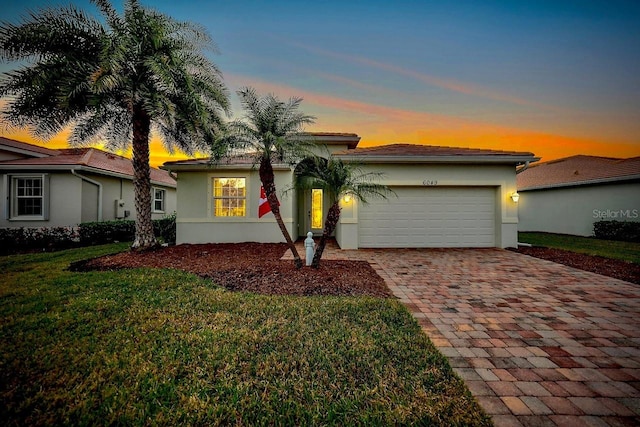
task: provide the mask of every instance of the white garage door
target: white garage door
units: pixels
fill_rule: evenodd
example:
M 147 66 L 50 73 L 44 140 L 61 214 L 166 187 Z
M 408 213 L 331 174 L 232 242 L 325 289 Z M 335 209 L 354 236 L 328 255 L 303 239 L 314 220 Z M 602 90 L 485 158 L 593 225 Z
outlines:
M 495 189 L 490 187 L 394 187 L 397 198 L 392 195 L 386 200 L 370 200 L 368 204 L 359 206 L 359 246 L 375 248 L 394 247 L 495 247 Z

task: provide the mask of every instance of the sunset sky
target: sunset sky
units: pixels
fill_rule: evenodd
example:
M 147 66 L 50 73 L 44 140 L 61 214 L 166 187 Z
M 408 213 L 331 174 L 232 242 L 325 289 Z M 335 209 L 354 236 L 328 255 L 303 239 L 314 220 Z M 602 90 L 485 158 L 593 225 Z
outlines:
M 352 132 L 362 136 L 360 147 L 399 142 L 408 143 L 530 151 L 546 160 L 578 154 L 624 157 L 640 156 L 640 0 L 568 1 L 354 1 L 186 1 L 164 0 L 142 2 L 176 18 L 204 25 L 217 43 L 221 54 L 211 56 L 224 73 L 224 80 L 230 91 L 235 116 L 242 116 L 235 90 L 243 86 L 253 86 L 261 93 L 271 92 L 284 99 L 293 96 L 303 97 L 302 111 L 317 116 L 317 122 L 308 131 Z M 2 5 L 0 19 L 14 21 L 29 8 L 69 2 L 27 0 Z M 152 145 L 152 165 L 183 157 L 169 158 L 156 141 Z M 27 133 L 0 130 L 4 136 L 29 142 L 34 140 Z M 49 147 L 67 146 L 62 134 L 47 143 Z M 75 4 L 92 12 L 96 9 L 86 1 L 72 0 Z M 0 64 L 0 71 L 5 71 L 15 64 Z M 121 11 L 121 1 L 113 2 Z

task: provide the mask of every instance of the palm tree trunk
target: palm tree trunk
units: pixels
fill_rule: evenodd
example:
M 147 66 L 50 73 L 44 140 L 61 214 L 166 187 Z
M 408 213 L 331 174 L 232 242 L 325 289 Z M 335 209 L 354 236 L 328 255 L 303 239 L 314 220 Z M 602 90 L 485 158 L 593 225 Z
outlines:
M 295 245 L 282 219 L 279 208 L 279 203 L 276 192 L 275 182 L 274 174 L 270 159 L 262 158 L 260 163 L 260 167 L 259 171 L 261 182 L 266 194 L 268 203 L 287 244 L 293 255 L 294 259 L 294 264 L 297 269 L 302 268 L 302 262 Z
M 323 232 L 317 248 L 312 261 L 312 267 L 319 268 L 321 258 L 327 242 L 331 235 L 334 231 L 336 227 L 340 217 L 341 209 L 339 203 L 339 199 L 333 203 L 328 212 Z
M 133 152 L 133 157 L 132 161 L 134 172 L 133 187 L 134 185 L 134 197 L 136 213 L 135 232 L 135 238 L 132 247 L 133 250 L 145 250 L 150 249 L 156 246 L 157 242 L 154 235 L 153 225 L 151 215 L 151 188 L 150 181 L 149 148 L 150 118 L 140 105 L 135 105 L 133 109 L 133 140 L 132 144 Z

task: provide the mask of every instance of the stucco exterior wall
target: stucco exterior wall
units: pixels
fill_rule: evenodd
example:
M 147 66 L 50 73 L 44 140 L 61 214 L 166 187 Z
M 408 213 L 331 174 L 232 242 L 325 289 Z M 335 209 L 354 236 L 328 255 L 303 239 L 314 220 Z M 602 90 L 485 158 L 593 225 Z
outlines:
M 379 183 L 390 186 L 439 187 L 479 186 L 496 188 L 496 232 L 495 241 L 497 246 L 504 248 L 517 246 L 518 215 L 517 204 L 513 202 L 510 196 L 516 189 L 516 182 L 515 165 L 444 165 L 432 164 L 428 165 L 396 164 L 367 164 L 363 167 L 367 171 L 383 173 Z M 339 225 L 336 232 L 336 238 L 341 248 L 358 248 L 358 209 L 367 209 L 354 201 L 347 203 L 343 202 L 343 208 Z M 394 196 L 390 195 L 391 201 Z
M 243 242 L 247 241 L 266 242 L 280 242 L 284 240 L 271 213 L 259 220 L 257 216 L 260 183 L 257 171 L 246 169 L 223 169 L 202 171 L 179 171 L 178 179 L 177 243 Z M 515 165 L 437 165 L 414 165 L 406 164 L 368 164 L 363 167 L 367 171 L 384 173 L 380 183 L 395 187 L 489 187 L 495 189 L 495 244 L 499 247 L 513 247 L 517 245 L 518 218 L 517 205 L 510 197 L 516 190 Z M 212 181 L 214 177 L 243 177 L 247 179 L 247 216 L 240 218 L 214 217 Z M 336 230 L 336 239 L 343 249 L 358 249 L 358 211 L 367 208 L 354 201 L 341 200 L 342 211 L 341 218 Z M 287 228 L 294 239 L 303 234 L 301 229 L 304 211 L 299 205 L 303 200 L 297 200 L 296 192 L 291 192 L 281 199 L 281 212 Z M 276 171 L 276 184 L 279 191 L 291 185 L 294 171 Z
M 82 173 L 82 175 L 102 184 L 102 220 L 107 221 L 119 219 L 136 220 L 136 214 L 133 181 L 129 179 L 86 173 Z M 177 210 L 177 197 L 175 188 L 151 184 L 152 188 L 157 187 L 165 190 L 165 212 L 152 212 L 152 219 L 158 219 L 171 214 Z M 97 188 L 94 184 L 85 183 L 88 189 L 94 188 L 94 191 L 83 194 L 83 205 L 92 205 L 97 202 Z M 124 210 L 129 211 L 129 216 L 125 218 L 116 218 L 116 200 L 124 200 Z M 95 221 L 98 219 L 95 217 L 89 221 Z
M 151 214 L 153 219 L 159 219 L 177 212 L 177 192 L 175 188 L 169 187 L 164 187 L 155 185 L 151 185 L 155 187 L 164 188 L 166 192 L 165 195 L 166 195 L 165 204 L 165 209 L 164 213 L 156 212 Z
M 521 196 L 518 204 L 520 221 L 518 231 L 536 231 L 587 236 L 593 235 L 593 223 L 600 220 L 640 220 L 640 182 L 568 187 L 539 190 L 523 190 L 518 192 Z
M 9 174 L 0 174 L 0 221 L 0 227 L 45 227 L 74 226 L 82 222 L 98 221 L 98 187 L 94 184 L 83 180 L 79 177 L 72 175 L 70 171 L 28 173 L 16 171 Z M 48 220 L 21 220 L 7 219 L 5 213 L 8 194 L 9 176 L 24 175 L 41 175 L 45 173 L 49 178 L 49 187 L 44 189 L 48 194 L 48 205 L 49 216 Z M 125 200 L 125 209 L 130 211 L 131 215 L 125 219 L 135 220 L 136 215 L 134 200 L 134 194 L 132 180 L 84 172 L 78 174 L 102 184 L 102 221 L 116 220 L 115 200 L 120 199 Z M 158 219 L 171 214 L 177 210 L 177 202 L 176 189 L 171 187 L 156 186 L 165 189 L 165 213 L 152 213 L 152 219 Z
M 21 227 L 55 227 L 75 225 L 81 221 L 81 206 L 82 184 L 80 180 L 69 173 L 47 173 L 49 180 L 48 190 L 45 185 L 45 192 L 48 192 L 49 216 L 48 220 L 29 220 L 7 219 L 5 213 L 8 200 L 8 186 L 9 176 L 24 175 L 42 175 L 42 172 L 26 173 L 15 172 L 10 174 L 2 174 L 1 177 L 2 184 L 0 202 L 0 211 L 2 215 L 0 218 L 0 227 L 14 228 Z
M 260 191 L 260 182 L 258 172 L 250 169 L 238 170 L 221 169 L 221 170 L 178 172 L 177 243 L 198 243 L 257 242 L 268 243 L 285 241 L 272 213 L 258 219 L 258 211 Z M 246 217 L 215 217 L 213 210 L 213 192 L 212 183 L 214 177 L 233 177 L 246 179 Z M 280 211 L 285 224 L 293 239 L 297 238 L 297 210 L 293 191 L 282 197 L 282 191 L 292 184 L 293 170 L 275 170 L 275 182 L 281 204 Z
M 335 236 L 337 242 L 342 249 L 358 249 L 358 227 L 357 214 L 358 204 L 355 200 L 351 199 L 347 202 L 344 198 L 340 201 L 341 211 L 340 220 L 336 227 Z
M 89 222 L 98 221 L 99 217 L 98 218 L 99 205 L 98 201 L 99 193 L 98 187 L 95 185 L 86 181 L 82 181 L 81 184 L 82 188 L 81 207 L 81 222 Z

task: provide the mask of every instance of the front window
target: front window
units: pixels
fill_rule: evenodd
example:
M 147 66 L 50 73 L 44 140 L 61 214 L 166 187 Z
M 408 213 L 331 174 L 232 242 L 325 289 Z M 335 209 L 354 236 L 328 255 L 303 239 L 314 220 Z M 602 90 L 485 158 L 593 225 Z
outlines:
M 213 183 L 214 209 L 214 216 L 219 217 L 244 217 L 246 213 L 246 182 L 245 178 L 214 178 Z
M 12 179 L 12 198 L 11 202 L 12 206 L 11 210 L 12 218 L 24 217 L 26 219 L 44 219 L 45 213 L 45 195 L 44 176 L 14 176 Z
M 164 212 L 165 210 L 165 197 L 166 193 L 164 189 L 157 188 L 153 188 L 153 210 L 156 212 Z

